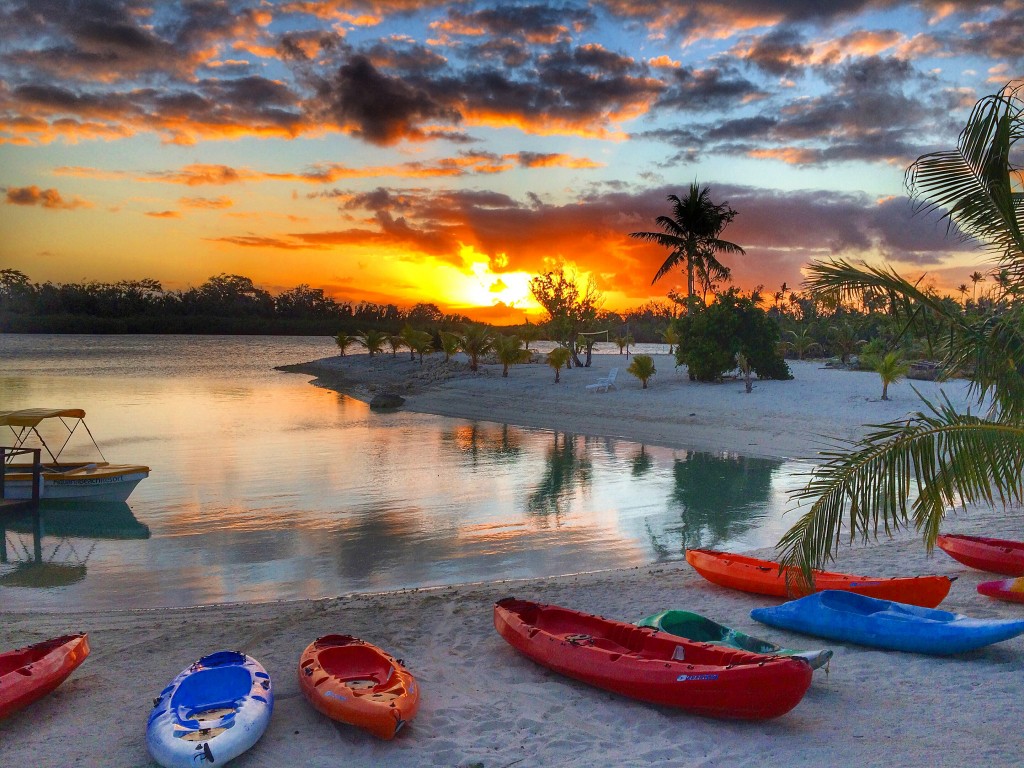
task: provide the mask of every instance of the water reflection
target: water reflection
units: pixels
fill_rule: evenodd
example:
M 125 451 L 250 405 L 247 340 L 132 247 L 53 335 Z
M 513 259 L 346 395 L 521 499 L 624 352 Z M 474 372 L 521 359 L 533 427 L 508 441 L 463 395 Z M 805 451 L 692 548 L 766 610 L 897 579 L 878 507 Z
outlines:
M 688 548 L 715 548 L 728 541 L 734 541 L 762 523 L 773 490 L 776 486 L 776 476 L 785 462 L 775 460 L 729 455 L 717 456 L 705 453 L 692 452 L 674 460 L 672 471 L 674 483 L 669 500 L 669 509 L 679 511 L 679 524 L 667 527 L 659 537 L 652 534 L 653 545 L 661 557 L 680 556 Z M 678 543 L 667 543 L 677 537 Z
M 83 580 L 87 572 L 87 562 L 95 549 L 99 539 L 147 539 L 150 534 L 149 528 L 137 520 L 125 502 L 93 502 L 84 504 L 62 501 L 42 501 L 38 510 L 0 518 L 0 586 L 39 588 L 67 587 Z
M 581 492 L 589 490 L 593 477 L 591 460 L 586 448 L 586 439 L 569 433 L 554 432 L 545 453 L 543 473 L 528 497 L 527 508 L 533 515 L 554 516 L 556 520 L 568 511 L 569 507 Z
M 13 609 L 139 607 L 296 598 L 628 566 L 681 558 L 685 545 L 762 546 L 775 542 L 795 465 L 707 455 L 615 440 L 403 412 L 376 415 L 364 403 L 309 384 L 307 378 L 259 367 L 318 358 L 333 353 L 333 340 L 236 338 L 60 339 L 52 356 L 33 339 L 14 339 L 0 336 L 0 401 L 5 409 L 52 405 L 82 407 L 109 460 L 147 463 L 153 472 L 126 504 L 91 519 L 55 509 L 45 512 L 38 547 L 30 529 L 6 522 L 4 562 L 0 566 L 0 604 Z

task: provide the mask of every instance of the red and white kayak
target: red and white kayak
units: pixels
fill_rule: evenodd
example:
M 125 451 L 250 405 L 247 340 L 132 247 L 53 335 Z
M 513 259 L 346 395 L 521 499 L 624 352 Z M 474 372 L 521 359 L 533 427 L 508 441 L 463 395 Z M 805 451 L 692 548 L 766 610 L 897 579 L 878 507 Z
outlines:
M 939 547 L 956 560 L 967 566 L 981 570 L 1013 576 L 1024 576 L 1024 542 L 977 536 L 954 534 L 938 535 L 936 542 Z
M 798 597 L 806 595 L 808 591 L 800 589 L 798 569 L 788 567 L 783 569 L 778 562 L 760 559 L 744 555 L 703 549 L 687 549 L 686 560 L 702 577 L 717 585 L 751 593 L 782 597 Z M 931 608 L 936 607 L 947 595 L 955 577 L 932 575 L 905 577 L 875 577 L 814 570 L 814 591 L 833 590 L 849 591 L 873 597 Z
M 494 605 L 494 623 L 498 633 L 516 649 L 534 661 L 557 672 L 610 691 L 647 702 L 684 709 L 697 714 L 734 719 L 766 719 L 784 715 L 799 703 L 811 683 L 812 669 L 804 659 L 769 656 L 689 640 L 624 622 L 615 621 L 565 608 L 507 597 Z
M 0 653 L 0 720 L 36 701 L 55 689 L 82 663 L 89 653 L 87 635 L 83 633 L 58 637 L 11 651 Z
M 978 585 L 977 590 L 980 594 L 996 599 L 1013 602 L 1024 603 L 1024 576 L 1017 578 L 984 582 Z

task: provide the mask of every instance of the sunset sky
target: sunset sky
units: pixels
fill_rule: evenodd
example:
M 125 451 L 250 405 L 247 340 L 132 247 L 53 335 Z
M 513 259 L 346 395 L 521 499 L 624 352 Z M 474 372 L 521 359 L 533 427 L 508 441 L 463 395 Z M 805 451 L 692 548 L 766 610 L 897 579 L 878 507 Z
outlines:
M 952 147 L 974 102 L 1024 74 L 1024 3 L 860 0 L 610 0 L 592 3 L 243 0 L 200 2 L 0 0 L 0 268 L 20 269 L 33 281 L 78 282 L 154 278 L 168 289 L 188 288 L 220 273 L 245 275 L 273 293 L 305 282 L 340 300 L 412 304 L 421 300 L 499 324 L 537 315 L 527 288 L 530 276 L 562 265 L 596 279 L 608 309 L 632 308 L 684 284 L 681 270 L 650 285 L 667 252 L 627 237 L 670 211 L 665 197 L 698 181 L 739 213 L 723 236 L 747 249 L 746 256 L 723 257 L 740 288 L 799 286 L 802 264 L 823 257 L 880 260 L 950 290 L 986 261 L 975 248 L 946 239 L 935 217 L 913 216 L 903 185 L 903 170 L 920 153 Z

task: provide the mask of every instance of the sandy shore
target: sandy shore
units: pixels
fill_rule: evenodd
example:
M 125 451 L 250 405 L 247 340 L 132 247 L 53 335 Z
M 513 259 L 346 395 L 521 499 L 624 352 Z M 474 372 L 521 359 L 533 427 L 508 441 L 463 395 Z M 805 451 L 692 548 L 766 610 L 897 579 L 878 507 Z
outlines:
M 200 654 L 227 647 L 258 657 L 273 677 L 276 705 L 270 728 L 256 747 L 231 764 L 239 766 L 445 766 L 496 768 L 523 766 L 988 766 L 1018 766 L 1024 741 L 1020 728 L 1020 683 L 1024 669 L 1024 637 L 948 660 L 825 642 L 758 625 L 748 617 L 749 609 L 778 602 L 712 586 L 683 563 L 602 573 L 283 603 L 35 615 L 0 611 L 0 648 L 11 648 L 68 631 L 88 630 L 94 653 L 57 692 L 0 724 L 0 765 L 150 765 L 143 732 L 151 700 L 173 676 Z M 323 382 L 367 398 L 373 386 L 399 388 L 415 410 L 624 437 L 653 443 L 776 456 L 807 456 L 826 436 L 855 437 L 862 422 L 895 418 L 919 406 L 907 382 L 894 386 L 892 402 L 880 403 L 877 375 L 822 370 L 815 364 L 794 365 L 795 382 L 759 382 L 748 396 L 739 382 L 699 386 L 674 373 L 667 356 L 647 391 L 620 369 L 618 391 L 589 395 L 584 387 L 623 359 L 606 355 L 593 370 L 563 371 L 563 383 L 555 386 L 550 368 L 517 366 L 507 380 L 491 369 L 480 375 L 430 373 L 399 360 L 333 359 L 318 364 Z M 717 721 L 636 702 L 556 676 L 515 653 L 492 629 L 492 604 L 509 594 L 630 620 L 670 607 L 695 609 L 726 624 L 793 647 L 832 647 L 836 654 L 828 671 L 818 671 L 806 698 L 790 714 L 762 724 Z M 299 654 L 311 639 L 334 631 L 356 634 L 401 656 L 423 685 L 421 714 L 394 742 L 386 743 L 317 715 L 300 695 L 295 672 Z M 840 551 L 839 569 L 882 576 L 930 572 L 960 576 L 942 607 L 980 617 L 1020 617 L 1023 607 L 980 597 L 974 587 L 992 576 L 964 568 L 940 551 L 928 558 L 917 536 L 906 535 Z M 1024 511 L 975 510 L 951 516 L 945 530 L 1024 539 Z M 386 362 L 396 365 L 387 375 L 370 369 Z M 962 386 L 946 387 L 952 398 L 963 396 Z

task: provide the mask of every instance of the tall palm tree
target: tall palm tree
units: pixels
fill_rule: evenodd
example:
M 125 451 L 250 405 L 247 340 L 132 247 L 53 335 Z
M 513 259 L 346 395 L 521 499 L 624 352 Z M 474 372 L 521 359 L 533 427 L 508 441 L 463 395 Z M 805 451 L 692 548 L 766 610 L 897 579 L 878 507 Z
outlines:
M 966 295 L 970 290 L 966 284 L 962 283 L 957 287 L 957 291 L 961 294 L 961 304 L 966 304 Z
M 863 438 L 834 451 L 822 452 L 823 463 L 813 471 L 808 483 L 792 497 L 812 504 L 778 544 L 783 562 L 801 566 L 804 579 L 811 579 L 810 570 L 835 557 L 844 524 L 851 539 L 914 525 L 929 549 L 933 546 L 947 508 L 976 502 L 1021 504 L 1024 497 L 1024 305 L 1018 301 L 1000 314 L 970 318 L 888 268 L 858 267 L 842 261 L 811 264 L 807 284 L 813 294 L 853 299 L 864 290 L 884 291 L 895 297 L 891 307 L 910 326 L 932 329 L 940 323 L 944 371 L 972 370 L 971 393 L 992 404 L 984 417 L 958 413 L 949 401 L 924 402 L 925 408 L 909 418 L 876 426 Z M 1011 290 L 1024 284 L 1024 191 L 1019 170 L 1010 163 L 1012 145 L 1024 135 L 1024 85 L 983 98 L 973 110 L 954 150 L 920 156 L 907 171 L 906 182 L 919 210 L 941 210 L 948 230 L 975 239 L 990 250 L 1011 281 Z
M 687 300 L 693 299 L 694 291 L 694 279 L 696 272 L 709 277 L 718 275 L 717 279 L 726 279 L 730 271 L 715 258 L 717 252 L 746 254 L 743 248 L 731 242 L 720 239 L 720 235 L 737 213 L 726 204 L 715 204 L 711 201 L 709 187 L 700 188 L 695 181 L 684 199 L 670 194 L 667 199 L 672 203 L 672 216 L 657 216 L 656 223 L 664 232 L 630 232 L 631 237 L 658 244 L 671 250 L 670 254 L 653 278 L 652 284 L 681 263 L 685 263 L 687 274 Z
M 984 282 L 985 278 L 984 274 L 978 271 L 974 271 L 970 276 L 970 281 L 974 284 L 973 295 L 973 299 L 976 305 L 977 303 L 977 295 L 978 285 L 980 282 Z

